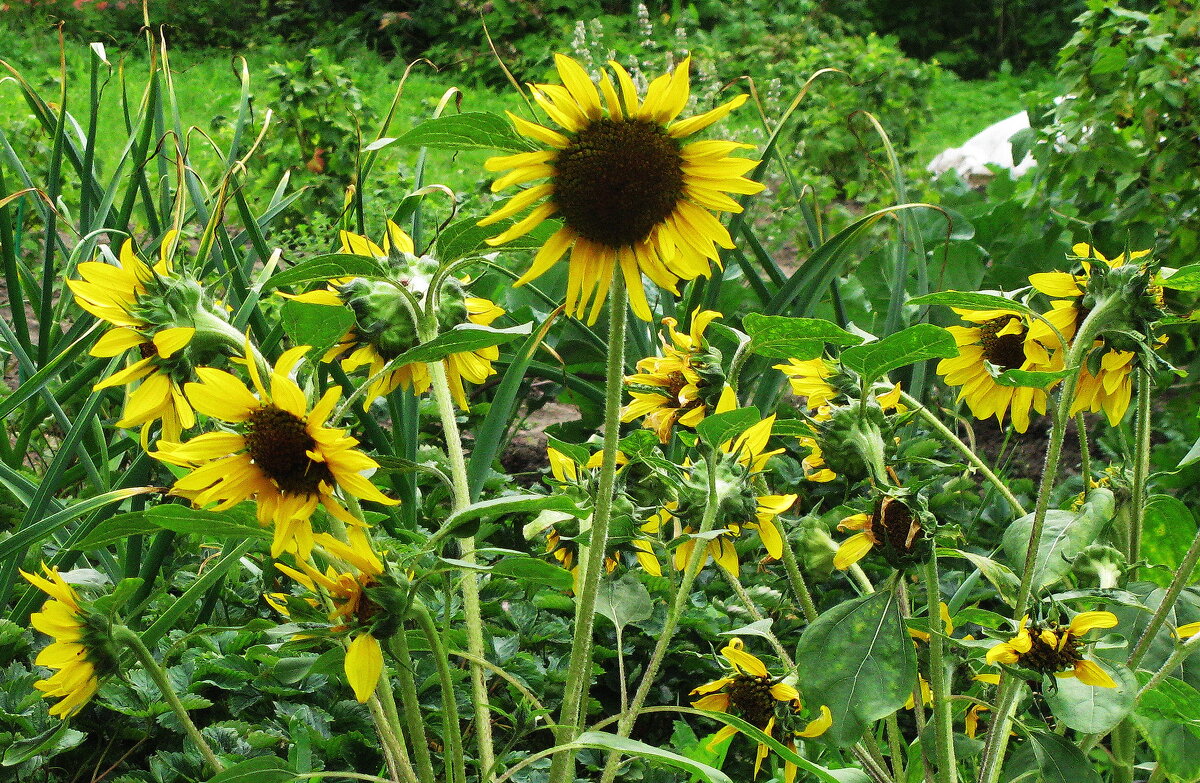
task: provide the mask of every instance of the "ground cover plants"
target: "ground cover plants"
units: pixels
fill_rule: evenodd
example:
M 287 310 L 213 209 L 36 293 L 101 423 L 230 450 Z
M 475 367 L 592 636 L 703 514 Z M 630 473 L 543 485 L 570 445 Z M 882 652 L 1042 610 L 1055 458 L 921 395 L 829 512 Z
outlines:
M 639 58 L 607 57 L 605 29 L 583 26 L 577 45 L 516 76 L 504 98 L 410 90 L 422 79 L 403 73 L 382 101 L 336 56 L 316 48 L 263 71 L 279 100 L 259 107 L 250 65 L 234 59 L 239 91 L 224 123 L 189 125 L 172 44 L 148 28 L 122 58 L 97 44 L 49 79 L 6 63 L 3 85 L 33 116 L 27 144 L 0 128 L 0 250 L 7 296 L 0 332 L 6 367 L 0 447 L 0 780 L 141 783 L 345 780 L 552 783 L 630 781 L 1187 781 L 1199 779 L 1200 595 L 1193 586 L 1200 536 L 1194 516 L 1195 397 L 1187 382 L 1197 265 L 1163 262 L 1154 209 L 1124 234 L 1112 213 L 1097 228 L 1070 209 L 1056 177 L 994 180 L 982 193 L 948 179 L 928 189 L 912 186 L 884 115 L 858 110 L 838 128 L 863 156 L 814 185 L 796 150 L 834 149 L 804 136 L 833 112 L 822 88 L 872 90 L 838 68 L 817 68 L 779 95 L 729 75 L 704 34 Z M 1164 19 L 1096 6 L 1088 23 L 1158 27 Z M 746 40 L 747 57 L 785 44 Z

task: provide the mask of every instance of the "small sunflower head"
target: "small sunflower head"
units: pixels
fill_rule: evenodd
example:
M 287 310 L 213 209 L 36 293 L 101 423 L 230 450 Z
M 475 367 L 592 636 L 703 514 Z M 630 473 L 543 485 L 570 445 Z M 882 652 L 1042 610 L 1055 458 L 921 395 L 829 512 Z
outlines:
M 872 515 L 872 530 L 878 541 L 881 553 L 888 563 L 899 570 L 927 561 L 931 553 L 933 541 L 929 528 L 930 515 L 920 498 L 913 492 L 902 495 L 885 495 L 879 499 Z
M 1028 616 L 1022 619 L 1017 634 L 1010 641 L 997 644 L 988 651 L 987 658 L 988 663 L 1016 665 L 1043 676 L 1076 677 L 1084 684 L 1102 687 L 1117 687 L 1111 677 L 1095 663 L 1084 658 L 1082 638 L 1089 630 L 1114 627 L 1118 622 L 1114 614 L 1104 611 L 1089 611 L 1077 614 L 1066 626 L 1051 620 L 1030 622 Z

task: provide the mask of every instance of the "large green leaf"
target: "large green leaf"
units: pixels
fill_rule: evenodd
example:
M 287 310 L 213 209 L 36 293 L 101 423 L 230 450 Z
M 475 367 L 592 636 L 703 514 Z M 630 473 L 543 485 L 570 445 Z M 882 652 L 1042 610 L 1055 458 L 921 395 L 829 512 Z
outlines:
M 1187 728 L 1200 738 L 1200 691 L 1182 680 L 1172 677 L 1168 677 L 1142 696 L 1137 706 L 1137 714 L 1145 719 L 1168 721 Z M 1144 683 L 1148 682 L 1152 675 L 1146 672 L 1140 672 L 1139 679 Z
M 1186 726 L 1171 720 L 1160 720 L 1141 716 L 1140 710 L 1135 712 L 1133 718 L 1136 726 L 1149 745 L 1156 759 L 1169 779 L 1175 783 L 1194 783 L 1200 779 L 1200 739 Z
M 954 338 L 946 329 L 930 324 L 917 324 L 876 341 L 847 348 L 841 355 L 842 364 L 857 372 L 869 383 L 891 371 L 918 362 L 935 358 L 946 358 L 958 356 L 958 349 Z
M 1049 783 L 1101 783 L 1101 778 L 1093 766 L 1078 747 L 1064 737 L 1045 732 L 1030 732 L 1029 741 L 1010 757 L 1009 762 L 1005 765 L 1003 781 L 1011 781 L 1033 770 L 1039 773 L 1033 780 Z
M 1138 688 L 1137 678 L 1125 666 L 1100 659 L 1097 664 L 1107 671 L 1117 684 L 1116 688 L 1098 687 L 1084 684 L 1076 678 L 1055 679 L 1055 687 L 1045 692 L 1045 698 L 1054 716 L 1068 727 L 1084 733 L 1106 734 L 1128 715 L 1133 708 Z
M 209 783 L 284 783 L 295 779 L 296 773 L 291 770 L 284 761 L 274 756 L 260 756 L 237 764 L 224 770 L 220 773 L 209 779 Z
M 533 149 L 530 143 L 516 133 L 508 120 L 497 115 L 481 112 L 470 112 L 436 117 L 421 123 L 395 139 L 380 139 L 371 146 L 376 148 L 394 143 L 402 146 L 460 150 L 465 149 L 490 149 L 514 152 L 526 152 Z
M 282 325 L 293 345 L 306 345 L 311 347 L 310 355 L 319 359 L 355 325 L 355 315 L 348 307 L 335 307 L 307 302 L 289 300 L 284 302 L 281 311 Z
M 1197 525 L 1191 512 L 1183 502 L 1169 495 L 1156 494 L 1150 496 L 1146 504 L 1141 543 L 1141 553 L 1151 564 L 1164 565 L 1170 570 L 1150 569 L 1144 572 L 1147 578 L 1167 587 L 1196 533 Z
M 796 661 L 801 675 L 798 683 L 806 705 L 812 710 L 827 705 L 833 713 L 833 725 L 823 737 L 842 748 L 856 743 L 869 725 L 901 708 L 912 693 L 916 678 L 916 663 L 914 646 L 902 620 L 896 595 L 890 589 L 847 601 L 825 612 L 806 628 L 797 646 Z
M 1063 510 L 1051 510 L 1047 512 L 1037 550 L 1033 581 L 1034 590 L 1049 585 L 1066 575 L 1071 569 L 1072 561 L 1082 550 L 1095 541 L 1113 517 L 1115 510 L 1113 493 L 1104 487 L 1090 492 L 1084 505 L 1077 513 Z M 1029 514 L 1014 521 L 1003 533 L 1002 546 L 1015 572 L 1022 572 L 1031 533 L 1034 514 Z
M 909 299 L 907 305 L 942 305 L 954 308 L 973 310 L 985 310 L 998 309 L 1007 310 L 1031 316 L 1035 314 L 1033 310 L 1013 299 L 1003 296 L 978 292 L 944 291 L 925 295 Z
M 696 431 L 701 440 L 715 448 L 741 434 L 755 424 L 762 420 L 762 415 L 756 407 L 749 407 L 729 411 L 722 413 L 710 415 L 696 425 Z
M 393 364 L 397 367 L 416 362 L 426 363 L 440 360 L 451 354 L 477 350 L 509 342 L 530 335 L 532 325 L 527 323 L 507 328 L 495 328 L 474 324 L 462 324 L 440 334 L 432 340 L 410 349 L 394 359 Z
M 593 748 L 602 750 L 613 751 L 678 768 L 692 775 L 700 776 L 713 783 L 733 783 L 732 779 L 722 772 L 707 765 L 666 750 L 627 738 L 623 738 L 607 732 L 589 731 L 582 734 L 568 745 L 574 748 Z
M 165 504 L 150 508 L 143 512 L 144 520 L 161 528 L 184 534 L 193 534 L 203 537 L 271 540 L 272 536 L 270 530 L 259 525 L 254 514 L 240 508 L 219 512 L 202 510 L 179 504 Z
M 317 256 L 304 261 L 276 274 L 266 281 L 264 288 L 277 288 L 285 286 L 293 286 L 311 282 L 343 277 L 382 277 L 385 273 L 385 267 L 376 259 L 364 256 L 340 253 L 334 253 Z
M 751 338 L 751 350 L 759 355 L 771 358 L 809 360 L 821 356 L 827 343 L 837 345 L 855 345 L 862 342 L 862 338 L 849 332 L 824 319 L 784 317 L 750 313 L 743 319 L 743 327 Z
M 596 597 L 596 611 L 611 620 L 616 628 L 621 629 L 630 624 L 650 619 L 653 613 L 653 602 L 647 588 L 631 573 L 627 573 L 620 578 L 605 580 L 599 585 Z

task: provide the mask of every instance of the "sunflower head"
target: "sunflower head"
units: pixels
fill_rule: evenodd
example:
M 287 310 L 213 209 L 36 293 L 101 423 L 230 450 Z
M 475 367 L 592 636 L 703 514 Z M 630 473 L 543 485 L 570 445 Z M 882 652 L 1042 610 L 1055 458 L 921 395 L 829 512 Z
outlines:
M 1115 683 L 1107 673 L 1095 663 L 1083 657 L 1081 637 L 1091 630 L 1115 627 L 1118 619 L 1109 611 L 1090 611 L 1077 614 L 1066 626 L 1051 620 L 1030 622 L 1027 616 L 1021 620 L 1017 635 L 1007 642 L 1002 642 L 992 647 L 987 654 L 988 663 L 1017 665 L 1043 676 L 1050 675 L 1057 677 L 1077 677 L 1085 684 L 1102 687 L 1117 687 Z
M 842 520 L 838 529 L 859 531 L 840 545 L 834 559 L 834 566 L 840 570 L 848 568 L 875 548 L 893 568 L 902 570 L 927 560 L 932 550 L 933 538 L 930 529 L 934 523 L 923 499 L 915 493 L 901 488 L 892 488 L 878 499 L 871 514 L 860 513 Z
M 552 216 L 563 222 L 538 252 L 530 270 L 515 283 L 520 286 L 540 276 L 570 250 L 570 271 L 566 300 L 567 312 L 596 321 L 615 269 L 621 270 L 635 315 L 652 320 L 641 276 L 678 295 L 678 282 L 709 275 L 711 264 L 719 259 L 719 248 L 732 249 L 732 238 L 712 212 L 740 212 L 743 208 L 726 194 L 756 194 L 763 186 L 741 176 L 758 162 L 729 156 L 731 152 L 749 146 L 727 141 L 684 141 L 746 101 L 744 95 L 695 118 L 677 119 L 689 100 L 689 57 L 672 72 L 653 81 L 642 99 L 629 73 L 615 62 L 610 63 L 616 84 L 608 73 L 600 73 L 598 85 L 575 60 L 556 54 L 556 65 L 562 84 L 531 84 L 534 100 L 560 131 L 508 114 L 518 133 L 545 148 L 489 159 L 488 170 L 509 172 L 495 181 L 493 190 L 544 180 L 521 191 L 479 223 L 486 226 L 514 217 L 532 207 L 532 212 L 487 242 L 498 246 L 527 233 Z

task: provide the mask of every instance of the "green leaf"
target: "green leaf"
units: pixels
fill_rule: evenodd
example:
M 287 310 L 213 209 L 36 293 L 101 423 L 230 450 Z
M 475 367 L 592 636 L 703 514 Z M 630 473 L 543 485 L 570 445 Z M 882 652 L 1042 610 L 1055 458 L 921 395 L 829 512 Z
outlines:
M 502 233 L 506 226 L 501 224 L 482 226 L 477 226 L 477 218 L 467 218 L 453 222 L 440 232 L 436 240 L 434 256 L 443 264 L 471 255 L 482 248 L 487 247 L 484 240 Z
M 273 538 L 270 530 L 260 526 L 254 516 L 242 510 L 235 509 L 219 512 L 201 510 L 178 504 L 167 504 L 150 508 L 143 512 L 145 520 L 159 527 L 183 534 L 193 534 L 203 537 L 250 539 L 257 538 L 269 542 Z
M 577 515 L 579 510 L 572 499 L 563 494 L 547 495 L 522 494 L 500 497 L 474 503 L 463 509 L 449 516 L 437 536 L 452 535 L 463 527 L 481 520 L 509 513 L 530 513 L 551 510 Z
M 1103 46 L 1096 51 L 1090 70 L 1091 75 L 1101 75 L 1114 73 L 1123 69 L 1128 61 L 1128 57 L 1124 49 L 1119 46 Z
M 1045 389 L 1053 384 L 1074 373 L 1075 369 L 1065 369 L 1058 371 L 1035 371 L 1012 369 L 996 375 L 994 379 L 998 385 L 1013 387 L 1027 387 Z
M 1197 523 L 1187 506 L 1179 500 L 1169 495 L 1155 494 L 1148 499 L 1145 509 L 1141 554 L 1152 564 L 1167 566 L 1170 572 L 1165 573 L 1159 570 L 1146 571 L 1146 577 L 1166 588 L 1197 532 Z
M 77 746 L 88 736 L 83 732 L 70 728 L 70 724 L 64 721 L 57 721 L 52 727 L 34 736 L 18 740 L 6 747 L 0 766 L 13 766 L 21 764 L 39 755 L 52 756 Z
M 1101 488 L 1090 491 L 1087 501 L 1078 513 L 1062 510 L 1047 511 L 1038 547 L 1032 585 L 1035 590 L 1051 584 L 1066 575 L 1071 569 L 1072 561 L 1085 548 L 1096 540 L 1114 516 L 1115 501 L 1111 491 Z M 1025 556 L 1031 534 L 1034 515 L 1032 513 L 1018 519 L 1009 525 L 1003 534 L 1002 546 L 1015 572 L 1021 572 L 1024 567 Z
M 1200 779 L 1200 738 L 1186 726 L 1170 720 L 1159 720 L 1142 716 L 1139 709 L 1133 716 L 1134 723 L 1149 745 L 1156 759 L 1168 777 L 1175 783 L 1194 783 Z
M 898 601 L 893 591 L 886 590 L 841 603 L 820 616 L 805 629 L 796 650 L 796 663 L 803 674 L 799 682 L 804 704 L 812 711 L 824 704 L 832 710 L 833 724 L 823 737 L 839 747 L 846 747 L 857 742 L 869 725 L 901 708 L 910 696 L 916 681 L 916 661 L 914 647 L 901 618 Z
M 291 300 L 286 300 L 280 309 L 283 328 L 293 345 L 307 345 L 311 347 L 310 354 L 319 359 L 355 325 L 355 314 L 348 308 L 331 306 Z
M 1037 128 L 1027 127 L 1019 130 L 1009 137 L 1008 141 L 1011 146 L 1012 161 L 1020 164 L 1031 151 L 1038 138 L 1038 132 Z
M 701 440 L 714 448 L 718 448 L 724 443 L 731 440 L 744 432 L 750 427 L 763 419 L 757 407 L 748 407 L 708 416 L 696 425 L 696 431 Z
M 955 357 L 959 354 L 954 337 L 947 330 L 931 324 L 917 324 L 876 341 L 848 348 L 841 355 L 841 361 L 847 367 L 859 373 L 868 384 L 891 371 L 926 359 Z
M 753 742 L 766 745 L 770 750 L 800 769 L 812 774 L 825 783 L 869 783 L 869 779 L 860 769 L 852 768 L 831 770 L 816 764 L 801 756 L 794 750 L 786 746 L 743 719 L 729 713 L 683 708 L 682 712 L 692 713 L 709 717 L 736 729 Z
M 491 571 L 494 575 L 507 576 L 522 582 L 544 584 L 558 590 L 566 591 L 573 587 L 573 578 L 571 572 L 555 564 L 537 558 L 516 556 L 502 558 L 492 565 Z
M 88 551 L 105 547 L 113 543 L 124 540 L 130 536 L 155 532 L 161 528 L 157 525 L 144 519 L 144 512 L 139 511 L 119 514 L 101 522 L 81 540 L 75 544 L 75 548 L 80 551 Z
M 1200 691 L 1182 680 L 1172 677 L 1167 677 L 1152 689 L 1141 696 L 1137 708 L 1138 715 L 1151 720 L 1169 721 L 1188 728 L 1192 733 L 1200 737 Z M 1147 672 L 1140 672 L 1139 677 L 1145 684 L 1153 675 Z
M 824 352 L 825 344 L 844 345 L 855 345 L 862 342 L 862 338 L 849 332 L 824 319 L 784 317 L 750 313 L 743 319 L 743 327 L 751 338 L 751 350 L 760 355 L 771 358 L 795 358 L 803 361 L 818 358 Z
M 1067 727 L 1086 733 L 1106 734 L 1125 718 L 1133 709 L 1138 689 L 1138 681 L 1127 667 L 1101 659 L 1095 659 L 1096 663 L 1110 675 L 1117 684 L 1115 688 L 1097 687 L 1084 684 L 1076 678 L 1055 679 L 1055 688 L 1047 689 L 1044 695 L 1052 713 Z
M 907 305 L 940 305 L 971 310 L 983 310 L 1000 309 L 1014 312 L 1033 317 L 1035 312 L 1021 303 L 1002 296 L 977 292 L 945 291 L 928 294 L 908 300 Z
M 458 150 L 465 149 L 484 149 L 514 152 L 527 152 L 535 149 L 530 143 L 517 134 L 508 120 L 497 115 L 480 112 L 470 112 L 460 114 L 437 117 L 421 123 L 391 142 L 403 146 Z
M 591 748 L 618 752 L 627 755 L 640 757 L 648 761 L 657 762 L 683 770 L 692 775 L 699 775 L 713 783 L 734 783 L 731 779 L 722 772 L 707 765 L 666 750 L 606 732 L 589 731 L 583 733 L 567 746 L 574 748 Z
M 129 577 L 121 580 L 115 585 L 111 592 L 96 599 L 93 604 L 97 610 L 110 614 L 118 611 L 138 592 L 145 580 L 138 577 Z
M 952 549 L 938 549 L 939 556 L 960 557 L 969 561 L 996 589 L 1002 599 L 1011 606 L 1014 602 L 1021 580 L 1006 566 L 988 557 L 962 550 Z
M 296 773 L 289 768 L 284 761 L 274 756 L 260 756 L 237 764 L 210 778 L 208 783 L 284 783 L 295 779 Z
M 1167 277 L 1159 277 L 1157 282 L 1164 287 L 1176 290 L 1187 291 L 1195 291 L 1200 290 L 1200 264 L 1189 264 L 1175 271 Z
M 318 256 L 304 261 L 274 275 L 265 282 L 263 290 L 289 286 L 296 286 L 311 282 L 343 277 L 354 277 L 377 278 L 385 276 L 386 269 L 377 259 L 351 254 L 333 253 Z
M 1029 732 L 1029 742 L 1013 755 L 1005 767 L 1003 780 L 1012 780 L 1024 773 L 1034 769 L 1040 772 L 1040 776 L 1033 779 L 1044 783 L 1102 783 L 1099 774 L 1077 746 L 1063 737 L 1045 732 Z
M 474 324 L 463 324 L 442 333 L 432 340 L 406 351 L 393 360 L 396 367 L 418 362 L 428 363 L 440 360 L 452 354 L 477 350 L 513 341 L 530 334 L 532 325 L 527 323 L 507 328 L 495 328 Z
M 651 618 L 653 611 L 653 603 L 647 588 L 630 572 L 618 579 L 605 581 L 599 585 L 596 597 L 596 611 L 611 620 L 619 630 L 630 624 L 644 621 Z

